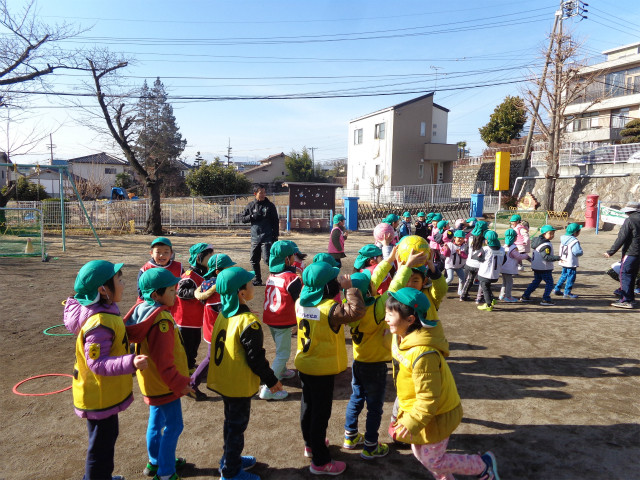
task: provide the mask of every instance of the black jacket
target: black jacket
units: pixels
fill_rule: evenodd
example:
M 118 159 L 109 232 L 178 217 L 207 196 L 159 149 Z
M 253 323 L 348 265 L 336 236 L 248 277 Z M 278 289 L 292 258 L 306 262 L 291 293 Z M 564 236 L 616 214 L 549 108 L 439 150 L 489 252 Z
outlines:
M 628 214 L 628 218 L 624 222 L 620 229 L 617 239 L 607 253 L 611 255 L 615 254 L 622 246 L 622 256 L 628 255 L 635 256 L 640 256 L 640 212 L 633 212 Z
M 266 358 L 265 351 L 263 347 L 263 332 L 262 328 L 255 329 L 253 328 L 247 328 L 240 334 L 240 341 L 244 349 L 246 357 L 246 361 L 253 373 L 260 377 L 261 383 L 266 384 L 268 388 L 273 387 L 278 381 Z M 250 312 L 249 308 L 245 305 L 240 305 L 238 314 Z
M 260 202 L 256 200 L 249 203 L 244 212 L 242 219 L 242 223 L 251 223 L 251 240 L 255 243 L 268 243 L 277 241 L 279 236 L 279 220 L 277 210 L 274 204 L 266 198 Z

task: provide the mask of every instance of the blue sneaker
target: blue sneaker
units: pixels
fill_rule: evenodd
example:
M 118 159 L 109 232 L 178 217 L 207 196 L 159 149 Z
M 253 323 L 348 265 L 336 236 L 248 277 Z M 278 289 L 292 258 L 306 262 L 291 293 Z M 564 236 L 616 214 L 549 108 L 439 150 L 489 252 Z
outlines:
M 241 470 L 236 476 L 232 477 L 227 477 L 221 476 L 221 480 L 260 480 L 260 476 Z
M 256 465 L 257 461 L 255 456 L 241 456 L 241 469 L 244 471 L 248 470 L 252 468 Z M 220 460 L 219 464 L 220 466 L 218 470 L 219 470 L 221 477 L 222 475 L 222 466 L 224 462 L 224 457 Z M 232 478 L 237 478 L 237 476 Z
M 578 296 L 577 294 L 567 293 L 568 294 L 564 294 L 564 298 L 569 298 L 573 299 L 578 298 Z
M 481 455 L 481 457 L 486 466 L 485 470 L 477 477 L 481 480 L 500 480 L 497 470 L 497 462 L 493 453 L 488 450 L 485 454 Z

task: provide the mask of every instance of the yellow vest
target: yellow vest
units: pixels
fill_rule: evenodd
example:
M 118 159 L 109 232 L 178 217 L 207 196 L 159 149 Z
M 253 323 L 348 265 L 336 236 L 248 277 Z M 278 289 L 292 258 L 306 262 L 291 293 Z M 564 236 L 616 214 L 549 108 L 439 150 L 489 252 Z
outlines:
M 157 367 L 150 355 L 149 351 L 148 336 L 141 343 L 136 345 L 136 353 L 148 356 L 148 368 L 141 370 L 137 370 L 137 378 L 141 392 L 145 397 L 154 398 L 174 394 L 159 374 Z M 187 360 L 182 337 L 177 325 L 169 311 L 159 309 L 150 315 L 155 315 L 151 328 L 159 328 L 161 332 L 165 332 L 169 329 L 173 329 L 174 335 L 174 341 L 173 352 L 174 364 L 181 375 L 185 376 L 189 376 Z
M 379 319 L 375 318 L 376 303 L 383 297 L 378 297 L 374 303 L 368 307 L 364 316 L 360 321 L 352 324 L 351 329 L 353 352 L 354 361 L 365 362 L 363 363 L 386 362 L 392 360 L 390 347 L 392 335 L 389 330 L 388 324 L 384 321 L 384 315 Z
M 99 313 L 90 317 L 83 326 L 77 338 L 75 351 L 76 357 L 72 386 L 74 405 L 77 409 L 87 411 L 99 411 L 108 409 L 121 404 L 132 395 L 132 375 L 103 376 L 93 373 L 88 367 L 85 355 L 85 338 L 88 332 L 98 327 L 105 327 L 113 332 L 113 338 L 108 356 L 121 356 L 128 353 L 129 344 L 123 320 L 120 316 L 103 313 Z M 99 358 L 100 352 L 99 344 L 91 344 L 90 349 L 90 358 L 95 359 Z
M 297 346 L 295 361 L 295 367 L 302 373 L 319 376 L 328 375 L 335 375 L 347 369 L 347 357 L 344 330 L 342 324 L 336 333 L 329 324 L 329 315 L 332 308 L 336 303 L 333 299 L 324 299 L 317 306 L 303 307 L 296 300 L 296 315 L 298 323 Z
M 250 397 L 256 394 L 260 385 L 260 378 L 252 371 L 247 362 L 244 348 L 240 341 L 240 337 L 247 328 L 261 329 L 260 321 L 253 313 L 247 312 L 227 318 L 221 313 L 217 317 L 212 335 L 211 348 L 211 357 L 208 371 L 207 384 L 208 388 L 227 397 Z

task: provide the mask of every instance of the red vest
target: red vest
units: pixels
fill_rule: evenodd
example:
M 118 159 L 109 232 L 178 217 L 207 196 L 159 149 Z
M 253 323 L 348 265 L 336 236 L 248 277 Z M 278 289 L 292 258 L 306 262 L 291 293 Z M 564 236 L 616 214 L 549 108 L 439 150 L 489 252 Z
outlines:
M 391 274 L 387 274 L 387 275 L 383 281 L 380 285 L 377 291 L 378 294 L 381 295 L 388 290 L 392 280 Z M 368 270 L 373 276 L 373 272 L 376 266 L 377 265 L 373 265 L 365 268 Z
M 203 338 L 207 343 L 211 344 L 211 339 L 214 326 L 216 320 L 219 312 L 214 309 L 213 307 L 219 308 L 221 302 L 220 295 L 216 292 L 209 297 L 206 302 L 204 306 L 203 325 Z
M 263 323 L 270 326 L 279 326 L 284 327 L 295 326 L 297 322 L 295 310 L 295 303 L 292 298 L 287 289 L 290 284 L 298 278 L 296 274 L 288 271 L 276 274 L 272 273 L 267 280 L 265 291 L 265 298 L 263 318 Z
M 203 325 L 204 305 L 198 300 L 194 298 L 190 299 L 182 299 L 176 296 L 176 300 L 172 310 L 172 314 L 177 324 L 182 327 L 193 328 L 201 328 Z M 200 286 L 205 279 L 192 270 L 188 270 L 180 277 L 183 279 L 191 279 L 195 282 L 196 286 Z
M 164 268 L 170 271 L 175 277 L 180 278 L 182 275 L 182 267 L 181 263 L 171 260 L 167 266 L 159 266 L 149 261 L 143 265 L 140 269 L 141 273 L 152 268 Z M 176 309 L 176 305 L 169 310 L 173 315 Z M 142 302 L 143 298 L 138 297 Z

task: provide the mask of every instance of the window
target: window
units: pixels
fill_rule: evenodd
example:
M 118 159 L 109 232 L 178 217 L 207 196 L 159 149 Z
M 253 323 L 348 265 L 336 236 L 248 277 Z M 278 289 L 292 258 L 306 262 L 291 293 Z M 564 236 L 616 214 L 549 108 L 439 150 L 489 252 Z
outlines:
M 375 174 L 377 177 L 380 173 L 380 166 L 378 163 L 375 167 Z
M 419 164 L 418 172 L 418 176 L 419 178 L 423 178 L 424 176 L 424 166 L 423 164 Z
M 357 145 L 362 144 L 363 136 L 363 129 L 361 128 L 359 129 L 354 130 L 354 145 Z
M 426 122 L 421 122 L 420 125 L 420 136 L 424 137 L 425 135 L 426 137 Z
M 105 168 L 105 174 L 116 174 L 117 171 L 116 168 Z
M 375 131 L 374 138 L 377 139 L 384 139 L 385 137 L 385 123 L 380 123 L 375 125 Z

